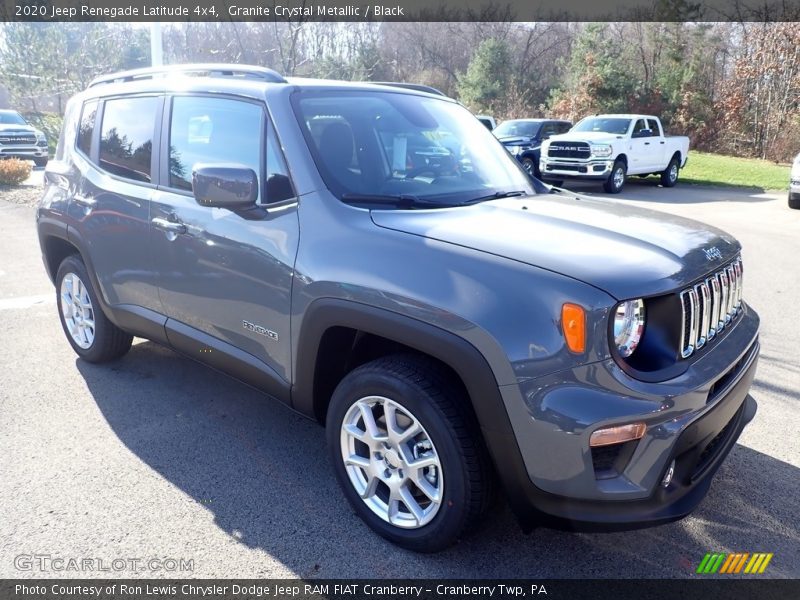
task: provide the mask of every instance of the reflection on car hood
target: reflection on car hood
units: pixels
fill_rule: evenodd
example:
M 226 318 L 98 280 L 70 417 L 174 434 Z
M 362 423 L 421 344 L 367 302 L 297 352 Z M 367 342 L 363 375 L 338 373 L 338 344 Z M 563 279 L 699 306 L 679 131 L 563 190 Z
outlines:
M 629 206 L 611 201 L 577 197 L 536 196 L 486 202 L 468 207 L 414 211 L 372 211 L 372 219 L 378 226 L 479 250 L 560 273 L 593 285 L 620 299 L 654 295 L 679 289 L 720 267 L 740 252 L 740 244 L 729 235 L 713 227 L 677 216 Z M 705 250 L 716 247 L 723 258 L 708 258 Z

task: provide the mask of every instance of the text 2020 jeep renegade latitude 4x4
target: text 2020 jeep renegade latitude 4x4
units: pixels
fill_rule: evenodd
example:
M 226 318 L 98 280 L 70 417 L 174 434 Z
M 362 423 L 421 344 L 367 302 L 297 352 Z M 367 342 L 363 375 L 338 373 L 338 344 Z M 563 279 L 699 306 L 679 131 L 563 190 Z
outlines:
M 56 157 L 46 171 L 46 188 L 36 216 L 45 266 L 56 286 L 59 315 L 69 343 L 88 362 L 121 358 L 135 335 L 159 342 L 250 384 L 325 425 L 333 470 L 354 510 L 380 535 L 411 550 L 434 551 L 454 542 L 489 506 L 495 489 L 501 487 L 526 530 L 540 524 L 573 529 L 626 529 L 669 522 L 690 513 L 702 499 L 718 467 L 755 413 L 757 403 L 748 395 L 759 353 L 757 314 L 743 301 L 740 243 L 720 230 L 673 216 L 575 196 L 531 180 L 503 147 L 464 107 L 445 97 L 398 87 L 283 78 L 270 70 L 253 67 L 206 65 L 130 72 L 100 78 L 69 103 Z M 426 160 L 408 144 L 422 135 L 452 153 L 452 160 Z

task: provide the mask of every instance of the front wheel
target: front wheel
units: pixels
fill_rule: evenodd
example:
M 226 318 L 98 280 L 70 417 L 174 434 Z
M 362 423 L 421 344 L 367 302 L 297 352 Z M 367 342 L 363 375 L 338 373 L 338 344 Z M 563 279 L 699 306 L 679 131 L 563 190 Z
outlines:
M 790 193 L 788 199 L 788 204 L 789 208 L 794 209 L 800 209 L 800 193 Z
M 58 270 L 56 278 L 58 310 L 62 327 L 69 343 L 77 354 L 86 361 L 96 363 L 106 362 L 121 357 L 130 349 L 133 337 L 121 330 L 107 318 L 100 307 L 96 293 L 93 288 L 86 268 L 79 255 L 71 255 L 64 259 Z
M 677 158 L 673 158 L 668 165 L 666 170 L 661 173 L 661 183 L 663 187 L 674 187 L 676 184 L 678 179 L 680 167 L 679 161 Z
M 48 158 L 34 158 L 33 160 L 36 167 L 45 167 L 48 163 Z
M 624 162 L 620 161 L 616 161 L 613 166 L 611 174 L 604 183 L 604 189 L 607 193 L 616 194 L 620 192 L 625 184 L 626 176 L 626 166 Z
M 454 392 L 457 388 L 436 363 L 413 355 L 401 355 L 378 359 L 355 369 L 344 378 L 333 393 L 327 416 L 327 438 L 329 454 L 339 483 L 355 512 L 378 534 L 401 547 L 418 552 L 436 552 L 454 543 L 487 508 L 491 495 L 491 470 L 488 456 L 474 418 L 467 407 L 469 400 Z
M 521 160 L 521 165 L 526 172 L 531 176 L 535 177 L 540 178 L 539 172 L 535 162 L 532 158 L 526 157 Z

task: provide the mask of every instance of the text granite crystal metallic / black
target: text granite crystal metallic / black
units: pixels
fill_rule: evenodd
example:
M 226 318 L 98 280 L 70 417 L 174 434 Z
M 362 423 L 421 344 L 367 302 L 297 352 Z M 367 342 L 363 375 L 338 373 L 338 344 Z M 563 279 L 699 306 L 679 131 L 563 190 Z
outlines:
M 708 490 L 714 474 L 757 409 L 749 393 L 759 355 L 759 318 L 746 301 L 747 253 L 733 237 L 709 225 L 549 187 L 532 178 L 477 119 L 454 100 L 407 86 L 285 78 L 267 69 L 234 65 L 193 65 L 112 74 L 98 79 L 69 102 L 56 155 L 45 172 L 45 190 L 36 214 L 44 265 L 56 287 L 58 311 L 67 340 L 83 360 L 100 363 L 124 357 L 135 335 L 153 340 L 250 384 L 325 426 L 331 466 L 346 498 L 369 526 L 392 542 L 417 551 L 438 551 L 465 535 L 475 520 L 495 510 L 494 492 L 502 490 L 525 529 L 540 525 L 579 529 L 627 529 L 674 521 L 692 512 Z

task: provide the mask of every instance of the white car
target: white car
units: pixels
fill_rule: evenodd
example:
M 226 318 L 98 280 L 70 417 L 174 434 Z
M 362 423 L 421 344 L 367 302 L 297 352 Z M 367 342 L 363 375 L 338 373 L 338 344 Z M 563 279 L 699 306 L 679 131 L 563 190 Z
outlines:
M 625 114 L 608 114 L 585 117 L 566 134 L 553 136 L 542 144 L 540 163 L 540 171 L 544 179 L 554 181 L 570 178 L 602 181 L 607 193 L 620 193 L 628 175 L 659 175 L 663 187 L 673 187 L 677 182 L 679 170 L 685 166 L 688 156 L 689 138 L 684 136 L 665 136 L 659 118 L 651 115 Z
M 789 208 L 800 209 L 800 153 L 795 158 L 793 164 L 790 177 L 790 185 L 788 199 Z

